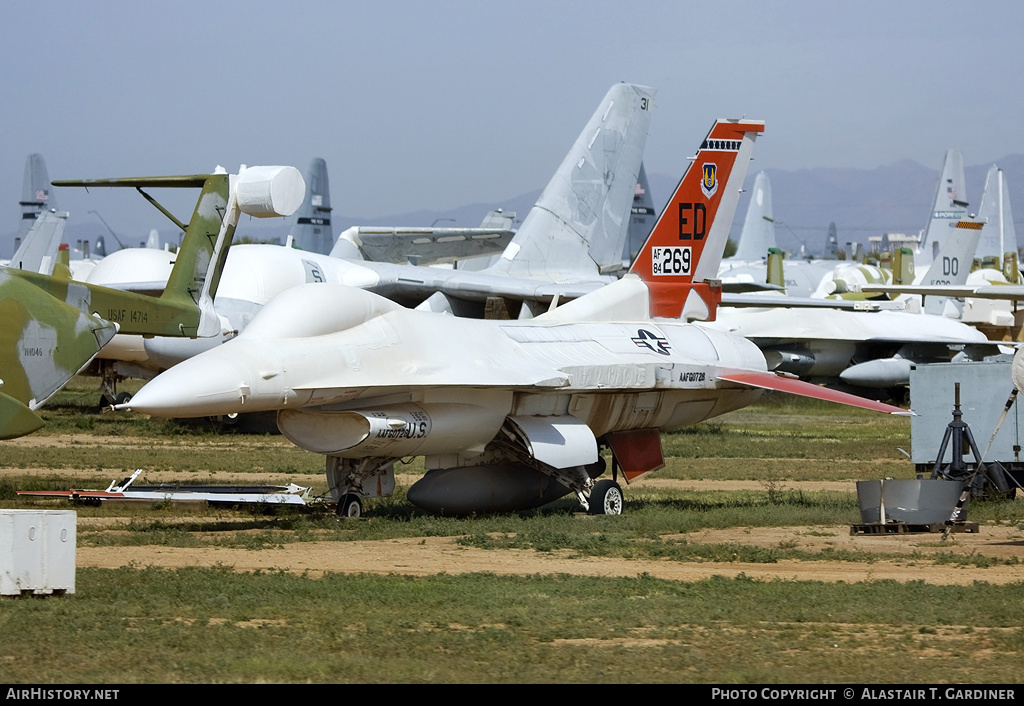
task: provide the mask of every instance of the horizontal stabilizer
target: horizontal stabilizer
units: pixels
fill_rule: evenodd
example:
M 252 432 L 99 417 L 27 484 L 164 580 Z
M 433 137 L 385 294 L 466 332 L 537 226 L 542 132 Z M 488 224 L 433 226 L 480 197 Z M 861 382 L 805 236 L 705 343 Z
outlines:
M 765 372 L 736 371 L 738 372 L 720 375 L 719 379 L 757 388 L 780 391 L 793 394 L 895 415 L 912 415 L 910 411 L 894 406 L 816 385 L 796 379 Z

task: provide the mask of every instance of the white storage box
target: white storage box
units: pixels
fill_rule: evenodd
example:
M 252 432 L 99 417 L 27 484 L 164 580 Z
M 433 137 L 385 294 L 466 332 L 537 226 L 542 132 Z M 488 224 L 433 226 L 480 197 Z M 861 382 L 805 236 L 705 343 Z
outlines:
M 76 528 L 77 514 L 73 511 L 39 510 L 0 510 L 0 595 L 19 595 L 25 592 L 37 594 L 75 593 L 76 543 Z

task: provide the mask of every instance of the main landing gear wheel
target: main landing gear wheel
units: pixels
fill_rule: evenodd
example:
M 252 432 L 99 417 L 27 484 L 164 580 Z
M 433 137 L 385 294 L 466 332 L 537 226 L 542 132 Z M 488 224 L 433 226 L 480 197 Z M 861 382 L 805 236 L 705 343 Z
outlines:
M 622 490 L 617 482 L 608 479 L 598 481 L 591 492 L 589 500 L 590 507 L 589 512 L 594 515 L 621 515 L 624 504 L 624 498 Z
M 362 514 L 362 504 L 359 496 L 349 493 L 344 496 L 338 503 L 336 513 L 339 517 L 350 518 L 359 518 Z

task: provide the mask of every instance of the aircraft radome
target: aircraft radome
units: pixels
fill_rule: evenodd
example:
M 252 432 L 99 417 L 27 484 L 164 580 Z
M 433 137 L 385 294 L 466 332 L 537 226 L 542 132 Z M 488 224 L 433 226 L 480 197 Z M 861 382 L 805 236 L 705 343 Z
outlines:
M 591 513 L 618 514 L 624 505 L 619 473 L 627 480 L 663 466 L 659 432 L 689 425 L 748 405 L 769 388 L 896 413 L 903 410 L 768 373 L 763 355 L 751 342 L 686 321 L 713 317 L 720 292 L 714 280 L 756 136 L 765 129 L 761 121 L 719 120 L 713 125 L 632 268 L 624 278 L 531 320 L 502 321 L 466 319 L 407 309 L 373 293 L 330 284 L 312 284 L 287 290 L 268 304 L 236 339 L 173 367 L 142 388 L 124 408 L 160 417 L 190 417 L 274 409 L 281 432 L 300 447 L 326 456 L 328 483 L 342 516 L 361 514 L 361 499 L 393 492 L 395 460 L 424 455 L 427 473 L 408 490 L 409 501 L 427 510 L 449 514 L 514 511 L 536 507 L 573 491 Z M 602 445 L 612 450 L 612 478 L 595 481 L 606 469 L 598 450 Z

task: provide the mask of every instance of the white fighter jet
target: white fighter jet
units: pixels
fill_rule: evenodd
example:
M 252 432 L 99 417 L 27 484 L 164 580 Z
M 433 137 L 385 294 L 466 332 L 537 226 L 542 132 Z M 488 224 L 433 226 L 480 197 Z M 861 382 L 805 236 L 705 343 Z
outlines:
M 117 337 L 99 354 L 104 363 L 104 400 L 114 401 L 117 376 L 148 377 L 231 338 L 244 328 L 267 302 L 288 288 L 318 281 L 364 288 L 409 306 L 480 318 L 495 310 L 495 318 L 527 318 L 612 282 L 623 272 L 622 255 L 628 230 L 638 214 L 631 215 L 655 93 L 653 88 L 620 82 L 609 89 L 514 236 L 494 263 L 481 270 L 448 269 L 366 260 L 370 256 L 387 259 L 389 235 L 357 229 L 342 234 L 330 256 L 276 245 L 244 244 L 231 248 L 215 305 L 224 322 L 222 335 L 215 339 L 183 342 L 163 337 Z M 138 291 L 160 291 L 170 268 L 166 254 L 141 249 L 128 254 L 114 253 L 102 263 L 89 282 Z M 500 218 L 490 228 L 430 231 L 437 236 L 408 250 L 421 261 L 468 251 L 463 238 L 506 232 L 508 221 Z M 311 213 L 305 206 L 303 220 L 318 220 L 318 228 L 328 228 L 329 196 L 322 191 L 327 185 L 326 166 L 314 159 L 309 196 L 317 196 L 320 206 Z M 417 240 L 413 233 L 394 234 L 397 241 Z M 303 242 L 317 242 L 315 232 L 302 236 Z
M 902 410 L 769 373 L 760 350 L 746 339 L 687 322 L 713 317 L 720 291 L 715 278 L 756 135 L 763 131 L 763 121 L 721 120 L 715 122 L 631 269 L 622 279 L 530 320 L 475 320 L 410 309 L 367 291 L 330 284 L 312 284 L 288 290 L 271 301 L 236 339 L 175 366 L 146 385 L 124 408 L 160 417 L 190 417 L 273 410 L 282 433 L 299 447 L 326 455 L 328 482 L 343 517 L 361 514 L 361 498 L 392 493 L 395 460 L 423 455 L 428 472 L 408 490 L 409 501 L 427 510 L 449 514 L 512 511 L 537 507 L 573 491 L 593 514 L 618 514 L 624 505 L 619 475 L 629 480 L 663 465 L 659 432 L 686 426 L 746 406 L 767 388 L 852 404 L 895 414 Z M 612 451 L 612 478 L 594 482 L 606 469 L 598 449 L 604 445 Z

